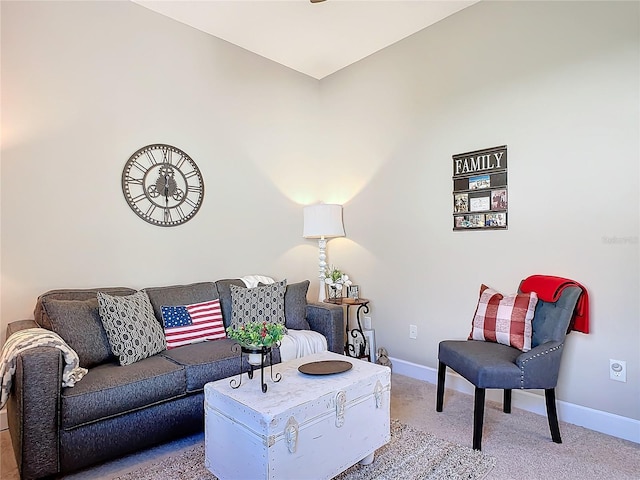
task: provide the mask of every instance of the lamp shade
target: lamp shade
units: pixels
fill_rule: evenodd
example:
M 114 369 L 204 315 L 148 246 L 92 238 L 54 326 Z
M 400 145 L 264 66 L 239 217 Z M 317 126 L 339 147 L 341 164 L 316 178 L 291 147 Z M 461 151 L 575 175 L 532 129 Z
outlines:
M 336 237 L 345 236 L 342 215 L 342 206 L 335 204 L 326 204 L 320 203 L 320 204 L 305 206 L 303 210 L 304 214 L 304 218 L 303 237 L 308 238 Z

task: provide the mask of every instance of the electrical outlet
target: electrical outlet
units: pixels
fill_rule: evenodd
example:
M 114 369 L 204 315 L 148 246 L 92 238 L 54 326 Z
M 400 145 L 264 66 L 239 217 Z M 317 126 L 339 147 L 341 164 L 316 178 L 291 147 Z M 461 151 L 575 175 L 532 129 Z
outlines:
M 609 362 L 610 379 L 615 381 L 626 382 L 626 361 L 610 359 Z
M 363 329 L 366 330 L 371 330 L 372 328 L 372 321 L 370 316 L 364 316 L 363 319 Z
M 409 338 L 413 339 L 417 339 L 417 326 L 415 325 L 410 325 L 409 328 Z

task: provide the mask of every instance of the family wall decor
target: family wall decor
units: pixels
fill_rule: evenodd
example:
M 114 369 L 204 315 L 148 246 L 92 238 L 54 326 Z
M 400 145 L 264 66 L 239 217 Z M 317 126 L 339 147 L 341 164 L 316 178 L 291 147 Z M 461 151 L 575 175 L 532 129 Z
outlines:
M 484 230 L 507 229 L 507 209 L 508 205 L 507 184 L 507 145 L 453 155 L 453 230 Z

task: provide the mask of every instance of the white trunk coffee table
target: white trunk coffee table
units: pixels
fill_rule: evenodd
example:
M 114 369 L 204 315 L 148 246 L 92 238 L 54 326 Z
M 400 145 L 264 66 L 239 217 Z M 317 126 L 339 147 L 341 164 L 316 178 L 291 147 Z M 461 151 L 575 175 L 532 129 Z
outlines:
M 232 388 L 228 379 L 205 384 L 205 463 L 207 468 L 221 480 L 276 480 L 330 479 L 359 461 L 370 463 L 376 450 L 390 440 L 390 368 L 329 352 L 325 352 L 275 365 L 272 372 L 281 374 L 280 382 L 271 382 L 269 368 L 264 369 L 269 391 L 262 393 L 259 374 L 250 379 L 244 374 L 240 388 Z M 348 361 L 353 367 L 344 373 L 308 375 L 298 372 L 299 365 L 329 360 Z

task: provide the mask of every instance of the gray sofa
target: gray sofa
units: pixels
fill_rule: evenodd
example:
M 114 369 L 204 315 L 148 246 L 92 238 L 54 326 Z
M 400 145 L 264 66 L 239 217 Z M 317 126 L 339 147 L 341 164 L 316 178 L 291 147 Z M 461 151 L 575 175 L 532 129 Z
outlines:
M 224 339 L 197 343 L 168 350 L 123 367 L 110 352 L 104 331 L 100 332 L 100 320 L 95 299 L 97 291 L 119 296 L 134 294 L 136 290 L 129 288 L 97 288 L 84 290 L 54 290 L 39 296 L 34 312 L 34 320 L 19 321 L 8 324 L 7 337 L 18 330 L 38 326 L 55 331 L 78 353 L 83 367 L 88 367 L 88 373 L 73 387 L 61 387 L 63 360 L 61 352 L 53 347 L 36 347 L 20 354 L 7 407 L 10 435 L 22 479 L 33 479 L 67 473 L 157 444 L 201 431 L 204 427 L 203 390 L 205 383 L 239 374 L 240 356 L 233 350 L 234 340 Z M 287 286 L 285 297 L 285 315 L 288 328 L 299 328 L 300 322 L 326 337 L 329 350 L 344 353 L 344 324 L 342 308 L 337 305 L 306 303 L 307 281 Z M 219 280 L 188 285 L 146 288 L 157 320 L 161 321 L 161 305 L 184 305 L 220 298 L 225 327 L 229 325 L 231 314 L 230 285 L 245 286 L 241 280 Z M 279 351 L 274 348 L 273 363 L 280 361 Z

